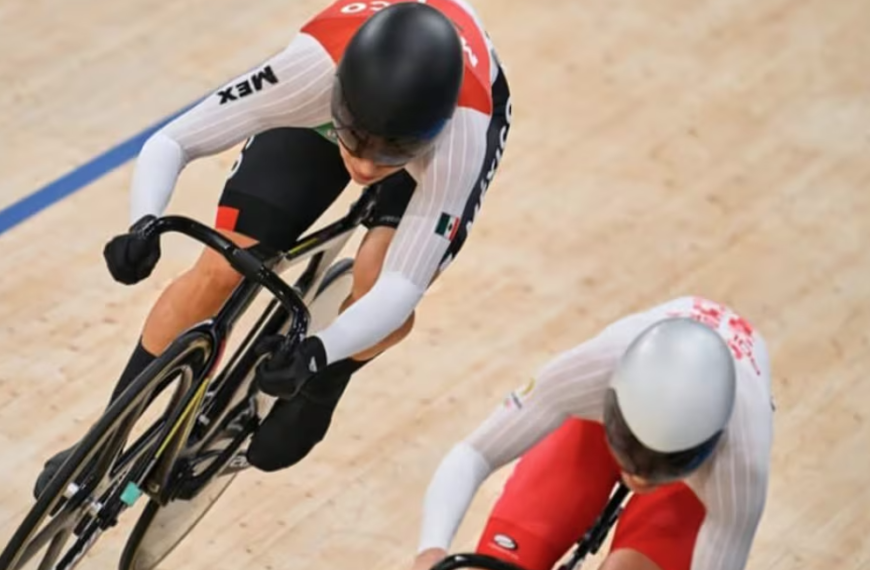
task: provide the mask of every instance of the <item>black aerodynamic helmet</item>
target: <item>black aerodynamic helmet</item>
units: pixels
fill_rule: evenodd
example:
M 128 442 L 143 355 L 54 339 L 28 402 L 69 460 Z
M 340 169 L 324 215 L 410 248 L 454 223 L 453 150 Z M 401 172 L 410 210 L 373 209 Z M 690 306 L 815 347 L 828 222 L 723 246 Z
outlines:
M 333 88 L 331 107 L 334 125 L 340 142 L 351 154 L 384 165 L 402 165 L 427 150 L 452 116 L 457 105 L 464 74 L 464 58 L 461 40 L 453 22 L 435 8 L 415 2 L 406 2 L 392 5 L 375 13 L 356 31 L 339 62 Z

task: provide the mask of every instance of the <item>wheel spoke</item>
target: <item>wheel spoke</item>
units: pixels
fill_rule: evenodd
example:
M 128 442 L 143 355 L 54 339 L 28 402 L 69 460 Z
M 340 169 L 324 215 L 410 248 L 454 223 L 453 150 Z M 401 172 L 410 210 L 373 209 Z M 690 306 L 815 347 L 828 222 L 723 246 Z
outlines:
M 57 564 L 55 570 L 69 570 L 75 567 L 78 563 L 96 542 L 103 531 L 98 521 L 94 520 L 83 529 L 75 542 Z
M 62 534 L 66 537 L 71 531 L 75 523 L 72 519 L 72 513 L 61 513 L 52 519 L 47 526 L 33 537 L 24 550 L 17 562 L 14 568 L 20 568 L 38 553 L 45 545 L 51 541 L 51 547 L 46 555 L 46 559 L 52 548 L 58 548 L 56 538 Z M 58 553 L 55 552 L 55 559 Z M 64 543 L 61 540 L 60 545 Z
M 48 550 L 40 563 L 38 570 L 52 570 L 63 546 L 67 540 L 71 532 L 71 529 L 67 528 L 63 529 L 52 537 Z

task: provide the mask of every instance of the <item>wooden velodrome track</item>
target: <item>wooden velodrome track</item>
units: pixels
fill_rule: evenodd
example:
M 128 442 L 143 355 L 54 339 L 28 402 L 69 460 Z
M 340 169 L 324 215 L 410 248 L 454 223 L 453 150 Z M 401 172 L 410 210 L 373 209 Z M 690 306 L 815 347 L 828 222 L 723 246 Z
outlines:
M 476 4 L 507 65 L 513 92 L 514 123 L 505 159 L 463 254 L 421 305 L 414 335 L 358 376 L 341 405 L 329 437 L 304 463 L 284 473 L 244 473 L 202 524 L 162 567 L 194 569 L 405 568 L 414 553 L 422 494 L 441 455 L 553 353 L 580 342 L 611 319 L 674 296 L 695 292 L 735 306 L 761 329 L 771 347 L 778 412 L 768 505 L 749 565 L 756 570 L 870 568 L 870 424 L 870 386 L 866 374 L 870 325 L 870 130 L 870 4 L 862 0 L 554 0 L 549 3 L 479 0 Z M 0 208 L 4 208 L 280 50 L 302 21 L 325 3 L 320 0 L 237 0 L 25 2 L 0 3 Z M 78 438 L 101 409 L 158 292 L 196 257 L 199 247 L 175 236 L 164 242 L 163 259 L 152 279 L 131 289 L 112 282 L 101 260 L 102 244 L 127 224 L 129 163 L 0 235 L 0 541 L 4 542 L 30 504 L 31 483 L 46 456 Z M 182 177 L 170 211 L 209 220 L 236 150 L 192 164 Z M 458 537 L 456 549 L 471 548 L 507 470 L 485 485 Z M 128 526 L 123 524 L 95 547 L 85 568 L 113 568 Z M 339 215 L 353 198 L 350 190 L 327 216 Z

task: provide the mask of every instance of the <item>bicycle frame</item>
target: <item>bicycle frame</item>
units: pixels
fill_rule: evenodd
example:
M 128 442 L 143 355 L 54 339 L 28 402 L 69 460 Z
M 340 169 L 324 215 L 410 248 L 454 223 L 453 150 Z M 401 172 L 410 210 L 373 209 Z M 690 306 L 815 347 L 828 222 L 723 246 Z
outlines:
M 238 247 L 215 230 L 187 218 L 171 216 L 158 219 L 148 231 L 150 237 L 175 232 L 189 236 L 222 254 L 234 269 L 243 275 L 243 279 L 215 316 L 188 329 L 182 336 L 206 338 L 211 349 L 194 375 L 182 374 L 170 408 L 172 414 L 155 429 L 149 429 L 117 463 L 122 465 L 158 437 L 159 448 L 148 464 L 148 495 L 163 504 L 172 499 L 170 479 L 177 460 L 196 427 L 202 428 L 196 438 L 199 443 L 205 442 L 222 419 L 259 358 L 253 350 L 258 339 L 269 334 L 286 333 L 298 343 L 306 336 L 310 320 L 308 308 L 327 270 L 374 205 L 375 190 L 367 188 L 345 217 L 301 239 L 286 252 L 273 252 L 259 245 L 247 249 Z M 218 377 L 210 378 L 221 358 L 232 329 L 264 287 L 275 297 L 268 306 Z M 213 464 L 212 468 L 184 487 L 189 499 L 218 471 L 256 426 L 249 425 Z M 280 271 L 307 259 L 311 260 L 294 287 L 277 276 Z M 220 410 L 217 418 L 204 413 L 195 414 L 208 399 L 210 410 Z M 194 445 L 184 451 L 194 454 L 201 446 Z
M 559 570 L 575 570 L 588 554 L 596 554 L 603 543 L 610 529 L 616 521 L 622 511 L 622 503 L 631 491 L 620 481 L 612 494 L 607 504 L 592 527 L 588 530 L 577 544 L 574 552 L 568 561 L 559 567 Z

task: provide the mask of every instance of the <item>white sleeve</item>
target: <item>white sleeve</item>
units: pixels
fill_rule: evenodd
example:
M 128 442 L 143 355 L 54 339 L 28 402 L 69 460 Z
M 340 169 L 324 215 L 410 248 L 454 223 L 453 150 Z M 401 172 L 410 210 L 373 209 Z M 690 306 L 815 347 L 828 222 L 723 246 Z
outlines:
M 317 335 L 323 341 L 329 363 L 341 360 L 375 345 L 401 326 L 411 315 L 434 277 L 450 243 L 449 237 L 438 232 L 443 221 L 459 223 L 472 190 L 481 171 L 486 150 L 489 116 L 469 109 L 459 109 L 444 132 L 435 149 L 416 165 L 409 165 L 409 171 L 418 183 L 388 251 L 381 274 L 371 290 L 345 311 L 326 329 Z
M 160 216 L 166 208 L 178 177 L 185 165 L 196 158 L 221 152 L 255 134 L 271 128 L 285 126 L 314 127 L 329 121 L 329 104 L 334 64 L 329 55 L 310 35 L 299 33 L 285 49 L 255 69 L 232 80 L 157 132 L 144 145 L 136 161 L 133 177 L 130 211 L 131 224 L 147 214 Z
M 429 485 L 424 500 L 423 513 L 418 552 L 433 548 L 447 550 L 452 542 L 456 532 L 479 487 L 492 472 L 492 468 L 479 452 L 465 442 L 459 442 L 445 457 L 440 464 Z
M 596 417 L 600 415 L 608 378 L 619 349 L 605 338 L 600 336 L 556 357 L 543 368 L 537 378 L 519 390 L 511 392 L 499 408 L 463 442 L 454 447 L 441 463 L 429 485 L 424 506 L 419 549 L 436 548 L 447 550 L 478 488 L 492 472 L 516 459 L 561 425 L 569 415 Z
M 706 515 L 698 534 L 691 566 L 692 570 L 741 570 L 745 568 L 752 544 L 765 507 L 769 474 L 770 454 L 772 439 L 772 414 L 768 399 L 762 395 L 751 400 L 743 399 L 735 410 L 735 416 L 729 426 L 724 446 L 717 454 L 710 473 L 688 481 L 706 507 Z M 757 382 L 757 378 L 747 379 Z
M 626 344 L 610 335 L 600 334 L 594 338 L 558 355 L 544 366 L 535 378 L 522 388 L 510 393 L 503 403 L 467 440 L 495 468 L 507 464 L 520 456 L 563 423 L 568 416 L 600 421 L 609 378 L 620 355 L 624 350 Z

